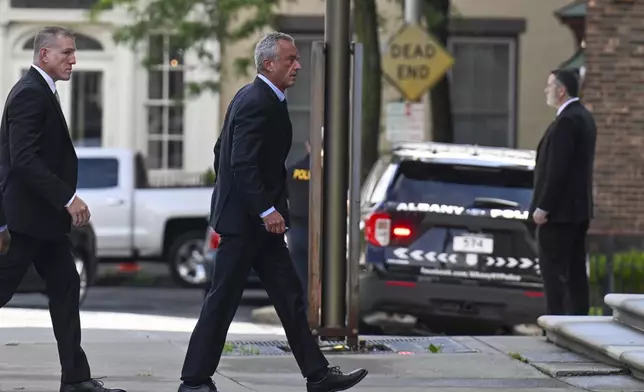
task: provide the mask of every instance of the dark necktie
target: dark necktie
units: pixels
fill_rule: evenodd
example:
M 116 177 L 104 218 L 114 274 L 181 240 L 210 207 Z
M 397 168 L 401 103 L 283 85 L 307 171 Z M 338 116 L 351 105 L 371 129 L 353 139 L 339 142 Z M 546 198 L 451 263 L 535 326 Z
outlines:
M 55 89 L 54 94 L 59 105 L 62 103 L 60 103 L 60 99 L 57 89 L 56 91 Z

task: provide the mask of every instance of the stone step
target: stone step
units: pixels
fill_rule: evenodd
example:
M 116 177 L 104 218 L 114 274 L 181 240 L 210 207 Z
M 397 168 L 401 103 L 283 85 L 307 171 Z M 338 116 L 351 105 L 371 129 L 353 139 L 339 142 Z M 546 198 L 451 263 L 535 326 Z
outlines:
M 620 359 L 625 366 L 630 370 L 632 375 L 640 380 L 644 380 L 644 351 L 627 351 L 622 354 Z
M 644 295 L 632 294 L 607 294 L 604 299 L 606 304 L 613 309 L 613 317 L 616 321 L 638 330 L 644 332 Z
M 644 332 L 633 328 L 615 320 L 610 316 L 543 316 L 538 319 L 538 325 L 544 329 L 549 340 L 557 345 L 612 366 L 629 370 L 636 377 L 644 380 Z

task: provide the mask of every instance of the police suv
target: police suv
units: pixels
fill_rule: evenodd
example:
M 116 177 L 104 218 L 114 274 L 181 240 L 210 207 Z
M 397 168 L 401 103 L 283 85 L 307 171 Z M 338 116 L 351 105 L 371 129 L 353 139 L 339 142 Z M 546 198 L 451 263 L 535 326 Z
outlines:
M 536 249 L 534 225 L 528 211 L 531 199 L 535 151 L 434 143 L 406 143 L 396 145 L 390 154 L 381 158 L 373 167 L 362 188 L 361 202 L 362 222 L 366 243 L 361 259 L 360 295 L 362 323 L 377 313 L 408 315 L 426 324 L 440 321 L 475 321 L 476 325 L 507 329 L 520 324 L 535 324 L 538 317 L 544 313 L 545 305 Z

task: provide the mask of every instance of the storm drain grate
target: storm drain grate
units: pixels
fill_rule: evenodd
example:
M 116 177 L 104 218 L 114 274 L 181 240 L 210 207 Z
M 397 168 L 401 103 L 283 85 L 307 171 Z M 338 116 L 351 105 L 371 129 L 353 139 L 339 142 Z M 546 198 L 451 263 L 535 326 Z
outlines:
M 408 338 L 376 337 L 371 337 L 360 340 L 360 345 L 357 350 L 352 350 L 342 341 L 321 341 L 320 346 L 325 354 L 385 354 L 398 353 L 402 354 L 409 353 L 419 354 L 438 353 L 469 353 L 477 352 L 448 337 L 412 337 Z M 273 341 L 229 341 L 225 344 L 223 355 L 228 356 L 261 356 L 290 355 L 291 351 L 287 340 L 275 340 Z

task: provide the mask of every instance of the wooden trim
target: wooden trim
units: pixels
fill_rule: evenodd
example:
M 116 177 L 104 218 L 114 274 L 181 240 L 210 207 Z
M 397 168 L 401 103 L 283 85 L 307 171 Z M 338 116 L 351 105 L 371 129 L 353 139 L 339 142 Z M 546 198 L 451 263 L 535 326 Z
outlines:
M 288 34 L 295 34 L 324 35 L 325 19 L 325 15 L 286 15 L 282 14 L 276 16 L 274 26 L 275 29 Z M 353 20 L 350 20 L 349 32 L 351 36 L 354 34 L 354 25 Z
M 525 32 L 527 23 L 525 18 L 459 18 L 457 17 L 450 20 L 449 28 L 451 35 L 480 36 L 518 36 Z

